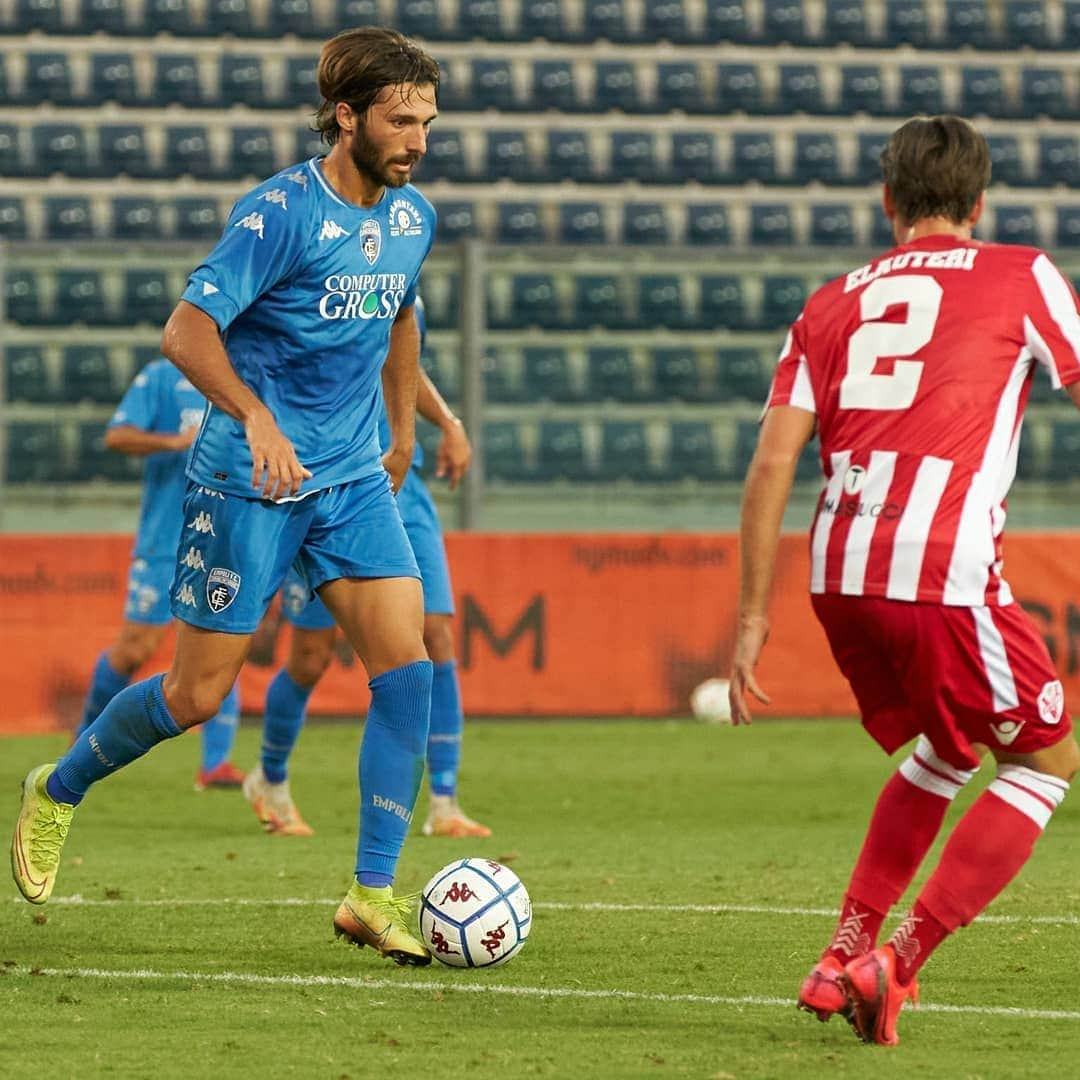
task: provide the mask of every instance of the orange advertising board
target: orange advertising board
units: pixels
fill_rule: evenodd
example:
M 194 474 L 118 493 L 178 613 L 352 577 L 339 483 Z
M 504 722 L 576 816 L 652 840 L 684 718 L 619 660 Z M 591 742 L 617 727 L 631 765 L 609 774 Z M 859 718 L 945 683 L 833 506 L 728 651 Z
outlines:
M 736 598 L 737 546 L 734 536 L 671 534 L 457 534 L 447 536 L 457 607 L 456 631 L 464 701 L 471 715 L 658 716 L 686 714 L 689 691 L 703 678 L 728 671 Z M 0 536 L 0 667 L 5 695 L 0 711 L 0 733 L 58 730 L 74 724 L 96 655 L 112 641 L 120 623 L 131 541 L 125 536 Z M 855 706 L 811 611 L 807 594 L 808 566 L 806 538 L 794 534 L 782 540 L 771 615 L 773 629 L 758 675 L 774 704 L 762 713 L 805 715 L 851 714 Z M 1072 702 L 1080 700 L 1080 534 L 1021 534 L 1007 540 L 1007 577 L 1049 644 Z M 311 699 L 313 713 L 356 715 L 367 709 L 366 680 L 361 667 L 343 649 Z M 245 668 L 240 679 L 245 712 L 260 712 L 267 683 L 288 649 L 288 629 L 271 623 L 266 647 Z M 161 670 L 168 665 L 171 635 L 145 671 Z

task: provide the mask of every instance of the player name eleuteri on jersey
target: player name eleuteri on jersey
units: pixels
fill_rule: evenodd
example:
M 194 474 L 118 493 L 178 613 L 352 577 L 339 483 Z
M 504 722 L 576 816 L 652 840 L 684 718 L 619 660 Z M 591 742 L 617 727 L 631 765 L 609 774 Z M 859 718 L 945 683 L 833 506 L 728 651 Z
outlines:
M 1028 247 L 986 244 L 938 235 L 911 242 L 815 291 L 793 327 L 782 352 L 766 407 L 789 404 L 816 414 L 825 484 L 818 502 L 811 534 L 811 591 L 960 605 L 1009 604 L 1013 595 L 1002 576 L 1005 499 L 1015 473 L 1023 413 L 1036 367 L 1042 367 L 1056 389 L 1080 380 L 1080 318 L 1075 292 L 1044 252 Z

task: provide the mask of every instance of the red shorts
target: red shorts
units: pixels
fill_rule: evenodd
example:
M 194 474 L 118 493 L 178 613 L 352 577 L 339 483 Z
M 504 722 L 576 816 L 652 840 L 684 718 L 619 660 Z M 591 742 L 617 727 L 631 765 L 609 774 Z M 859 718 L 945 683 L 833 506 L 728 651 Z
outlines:
M 973 742 L 1023 755 L 1054 744 L 1070 733 L 1073 725 L 1064 707 L 1063 691 L 1043 640 L 1020 605 L 969 607 L 898 601 L 875 597 L 815 594 L 811 602 L 828 638 L 835 659 L 854 691 L 866 730 L 890 754 L 920 733 L 928 737 L 940 757 L 958 769 L 970 769 L 979 763 Z

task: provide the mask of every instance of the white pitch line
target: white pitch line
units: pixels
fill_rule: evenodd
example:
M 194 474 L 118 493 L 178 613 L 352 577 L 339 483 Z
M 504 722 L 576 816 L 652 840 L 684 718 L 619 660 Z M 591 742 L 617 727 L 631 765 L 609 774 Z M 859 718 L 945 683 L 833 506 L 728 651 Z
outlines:
M 688 993 L 672 994 L 614 989 L 586 989 L 563 987 L 538 987 L 483 983 L 445 982 L 433 980 L 371 978 L 319 975 L 264 975 L 240 972 L 159 971 L 151 969 L 112 970 L 93 968 L 75 968 L 71 969 L 14 967 L 7 969 L 8 974 L 41 977 L 134 980 L 147 981 L 158 980 L 267 986 L 338 987 L 357 989 L 486 994 L 519 997 L 588 1000 L 619 1000 L 674 1004 L 697 1004 L 741 1007 L 756 1006 L 793 1008 L 794 999 L 769 996 L 725 996 Z M 1030 1019 L 1080 1021 L 1080 1011 L 1029 1009 L 1014 1007 L 923 1003 L 917 1011 Z
M 838 909 L 821 908 L 723 904 L 624 904 L 597 902 L 537 902 L 532 905 L 535 911 L 634 913 L 749 914 L 757 914 L 783 916 L 838 917 Z M 67 896 L 55 896 L 48 902 L 53 905 L 114 907 L 129 906 L 155 907 L 208 906 L 274 907 L 279 906 L 338 906 L 340 898 L 305 898 L 297 897 L 275 898 L 242 897 L 238 898 L 119 898 L 115 899 L 85 898 L 76 894 Z M 1051 915 L 991 915 L 978 916 L 975 921 L 987 924 L 1073 926 L 1080 925 L 1080 915 L 1069 914 Z M 22 899 L 15 897 L 11 903 L 22 904 Z

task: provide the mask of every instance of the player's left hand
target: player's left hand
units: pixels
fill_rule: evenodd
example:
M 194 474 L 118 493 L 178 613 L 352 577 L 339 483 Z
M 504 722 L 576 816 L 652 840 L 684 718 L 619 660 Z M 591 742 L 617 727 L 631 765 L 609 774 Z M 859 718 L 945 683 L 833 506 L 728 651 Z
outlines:
M 381 458 L 383 466 L 390 477 L 392 490 L 395 495 L 399 492 L 411 466 L 413 454 L 411 450 L 407 451 L 391 447 Z
M 449 489 L 453 491 L 470 466 L 473 454 L 470 441 L 460 420 L 455 417 L 442 430 L 442 437 L 437 450 L 436 467 L 435 475 L 439 478 L 447 477 Z
M 765 704 L 769 704 L 771 699 L 758 685 L 753 671 L 769 633 L 769 622 L 765 615 L 740 615 L 737 631 L 729 690 L 732 725 L 750 724 L 751 715 L 745 699 L 745 694 L 748 690 L 756 699 Z

